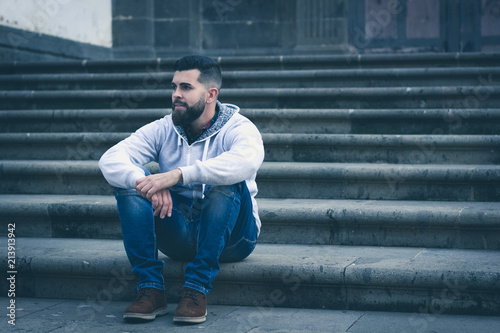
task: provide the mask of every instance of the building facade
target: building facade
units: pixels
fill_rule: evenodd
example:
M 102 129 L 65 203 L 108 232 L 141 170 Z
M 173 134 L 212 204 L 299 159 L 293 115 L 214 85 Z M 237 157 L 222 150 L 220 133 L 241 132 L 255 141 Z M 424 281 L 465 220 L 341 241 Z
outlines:
M 215 56 L 228 55 L 339 54 L 347 53 L 470 52 L 500 52 L 500 0 L 98 0 L 80 2 L 72 0 L 9 0 L 0 0 L 0 61 L 10 61 L 64 59 L 158 58 L 193 53 Z

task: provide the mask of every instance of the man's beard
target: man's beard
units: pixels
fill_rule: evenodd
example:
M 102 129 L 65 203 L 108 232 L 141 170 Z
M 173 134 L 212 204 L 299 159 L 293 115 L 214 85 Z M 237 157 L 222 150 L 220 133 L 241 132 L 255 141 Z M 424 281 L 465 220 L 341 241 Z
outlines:
M 191 107 L 186 103 L 175 100 L 172 104 L 172 118 L 174 125 L 179 126 L 185 127 L 189 125 L 197 119 L 202 115 L 205 109 L 205 101 L 203 95 L 198 102 Z M 175 110 L 175 104 L 181 105 L 186 108 L 183 110 Z

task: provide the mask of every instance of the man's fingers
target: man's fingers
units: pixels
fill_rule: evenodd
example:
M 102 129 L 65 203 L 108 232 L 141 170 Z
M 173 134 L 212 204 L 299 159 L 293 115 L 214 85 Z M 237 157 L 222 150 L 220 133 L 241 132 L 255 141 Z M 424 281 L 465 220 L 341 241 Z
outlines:
M 158 191 L 155 187 L 155 185 L 150 181 L 145 181 L 139 185 L 137 189 L 141 194 L 144 197 L 151 201 L 152 200 L 152 196 Z
M 172 212 L 172 202 L 170 192 L 169 190 L 162 190 L 164 191 L 159 191 L 161 192 L 160 196 L 162 196 L 162 203 L 163 201 L 160 217 L 162 220 L 166 216 L 170 217 Z
M 153 195 L 151 199 L 153 210 L 157 211 L 156 210 L 158 206 L 158 197 L 157 195 Z
M 162 209 L 163 205 L 163 201 L 161 196 L 159 193 L 155 193 L 152 197 L 153 201 L 154 216 L 158 216 L 160 213 Z
M 167 189 L 164 181 L 162 181 L 162 177 L 164 177 L 164 174 L 158 174 L 154 175 L 150 175 L 146 177 L 140 178 L 136 181 L 135 185 L 135 189 L 138 191 L 141 196 L 151 201 L 152 201 L 153 195 Z M 163 196 L 163 199 L 166 200 L 171 201 L 169 191 L 167 196 Z M 168 200 L 167 198 L 168 195 Z
M 141 192 L 141 195 L 145 197 L 149 200 L 151 200 L 152 196 L 160 190 L 160 188 L 156 182 L 155 181 L 153 177 L 149 176 L 136 188 Z
M 150 200 L 150 199 L 154 194 L 158 193 L 158 191 L 155 187 L 151 185 L 152 186 L 147 186 L 147 187 L 143 189 L 143 191 L 147 198 Z
M 137 187 L 144 182 L 147 178 L 148 177 L 142 177 L 138 179 L 137 179 L 135 183 L 135 187 Z
M 151 201 L 151 196 L 149 197 L 147 197 L 147 185 L 149 184 L 149 180 L 148 177 L 145 177 L 141 178 L 136 181 L 135 188 L 142 197 L 147 199 Z
M 136 190 L 141 191 L 147 185 L 148 181 L 148 177 L 144 177 L 142 178 L 138 178 L 140 179 L 136 180 L 135 186 Z
M 169 217 L 172 215 L 173 203 L 171 197 L 170 191 L 169 190 L 165 191 L 167 192 L 167 197 L 169 204 L 169 208 L 167 213 Z

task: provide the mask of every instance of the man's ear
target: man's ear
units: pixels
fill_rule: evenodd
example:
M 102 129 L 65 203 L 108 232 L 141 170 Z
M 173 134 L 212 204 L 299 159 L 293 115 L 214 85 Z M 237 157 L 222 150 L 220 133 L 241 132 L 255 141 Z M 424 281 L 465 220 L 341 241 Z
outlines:
M 207 104 L 211 104 L 215 102 L 217 100 L 218 94 L 219 92 L 217 88 L 213 87 L 207 90 L 207 97 L 206 102 Z

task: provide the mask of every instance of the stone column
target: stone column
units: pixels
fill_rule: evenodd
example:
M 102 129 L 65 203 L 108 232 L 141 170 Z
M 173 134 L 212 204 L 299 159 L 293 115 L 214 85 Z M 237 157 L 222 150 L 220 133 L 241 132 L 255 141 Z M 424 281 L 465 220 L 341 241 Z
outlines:
M 143 0 L 127 1 L 113 0 L 113 36 L 114 58 L 140 58 L 155 57 L 154 40 L 154 11 L 153 0 Z

